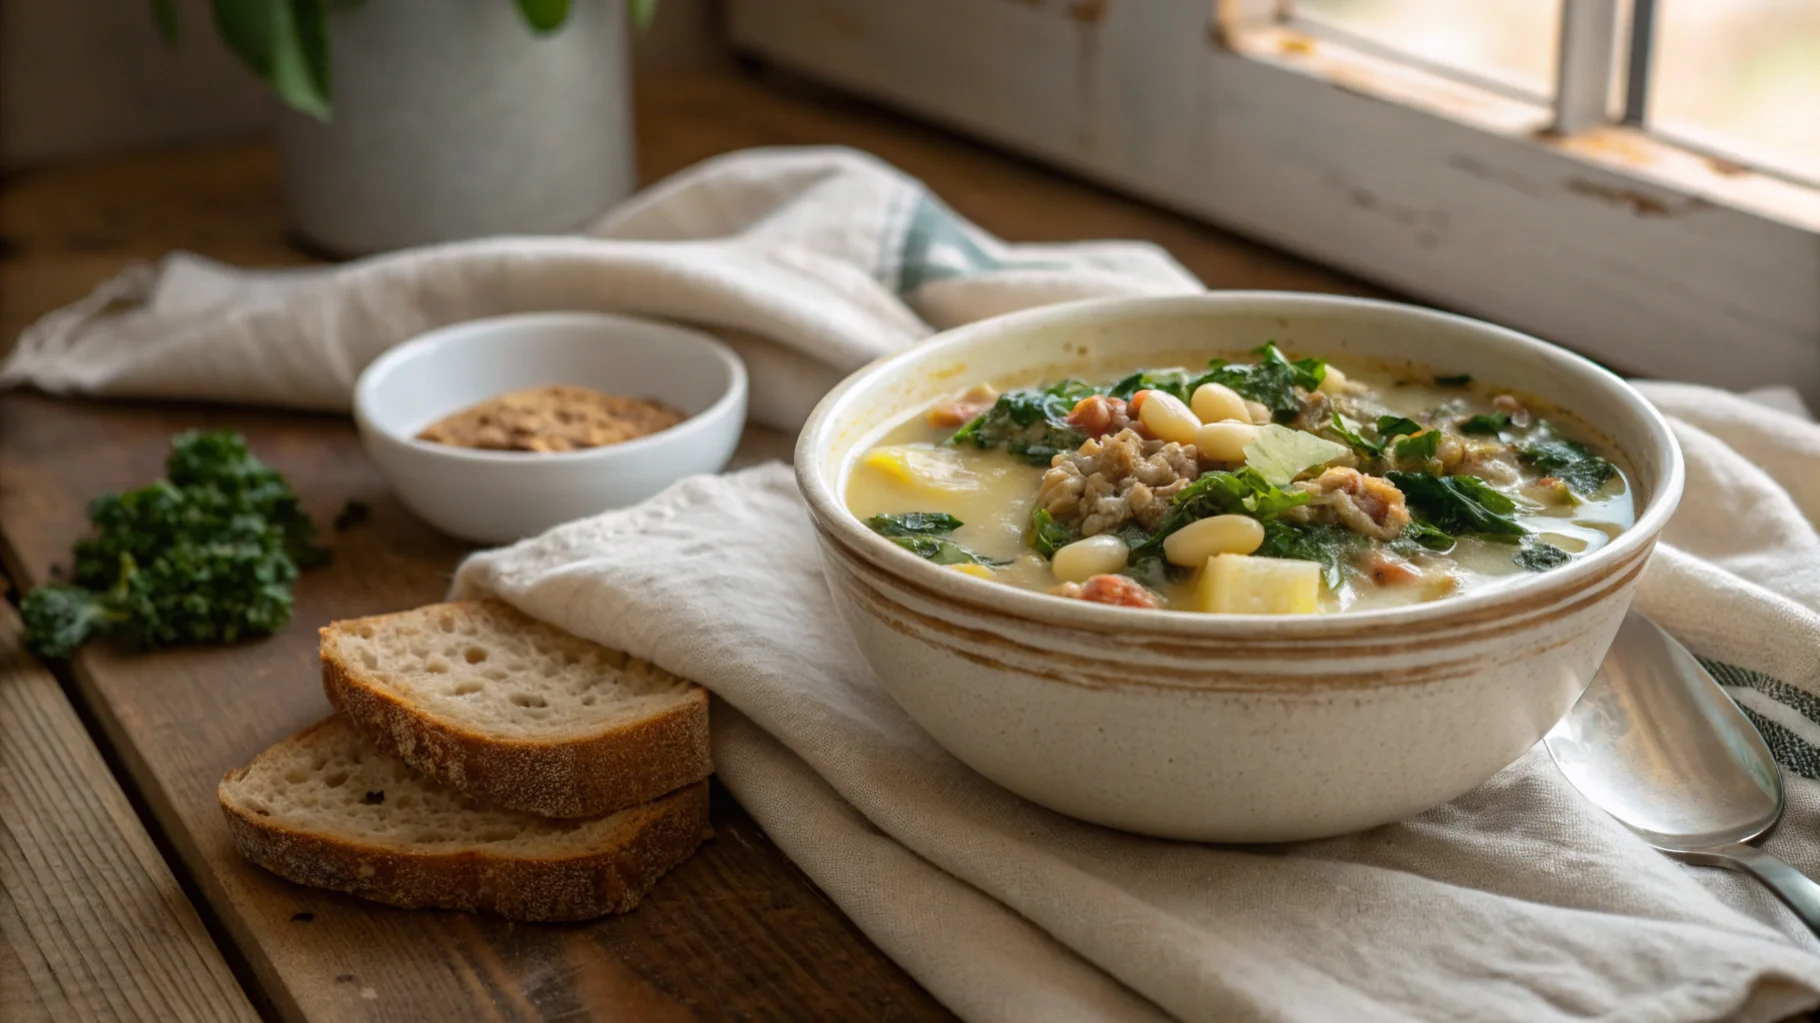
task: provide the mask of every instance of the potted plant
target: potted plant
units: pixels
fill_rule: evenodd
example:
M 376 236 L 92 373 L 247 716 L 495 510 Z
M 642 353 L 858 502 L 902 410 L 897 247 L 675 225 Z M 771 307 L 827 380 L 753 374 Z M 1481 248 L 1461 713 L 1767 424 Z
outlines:
M 344 257 L 484 235 L 566 232 L 582 227 L 628 194 L 634 183 L 628 51 L 621 0 L 212 0 L 213 23 L 222 40 L 286 104 L 277 131 L 283 193 L 293 227 L 304 242 Z M 176 0 L 152 0 L 156 22 L 168 42 L 177 39 Z M 634 22 L 647 23 L 657 0 L 630 0 Z

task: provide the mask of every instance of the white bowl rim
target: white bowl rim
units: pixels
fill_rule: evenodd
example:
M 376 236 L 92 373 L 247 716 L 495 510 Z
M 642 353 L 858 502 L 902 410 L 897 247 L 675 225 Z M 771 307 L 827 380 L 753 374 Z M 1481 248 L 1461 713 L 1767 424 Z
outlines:
M 577 310 L 505 314 L 455 322 L 421 333 L 384 351 L 358 374 L 354 392 L 354 415 L 360 428 L 417 452 L 458 460 L 498 464 L 531 465 L 573 464 L 627 457 L 647 449 L 688 439 L 709 428 L 746 397 L 749 376 L 743 362 L 727 344 L 709 334 L 660 321 L 607 313 Z M 707 352 L 728 371 L 726 390 L 706 408 L 665 429 L 618 443 L 564 452 L 495 451 L 428 442 L 380 425 L 365 410 L 381 398 L 377 392 L 387 375 L 414 357 L 435 358 L 425 352 L 471 334 L 575 326 L 621 329 L 632 325 L 642 330 L 670 334 L 672 339 Z
M 1600 573 L 1606 564 L 1629 558 L 1655 539 L 1678 504 L 1684 485 L 1683 455 L 1663 415 L 1622 378 L 1582 356 L 1522 332 L 1462 315 L 1394 301 L 1315 293 L 1259 290 L 1220 290 L 1191 295 L 1085 299 L 1013 312 L 958 327 L 869 363 L 831 390 L 811 413 L 793 456 L 799 486 L 812 511 L 881 569 L 967 603 L 984 603 L 1002 614 L 1043 624 L 1110 629 L 1140 628 L 1150 634 L 1198 635 L 1241 633 L 1250 638 L 1314 638 L 1328 631 L 1429 623 L 1521 602 L 1553 590 L 1571 590 Z M 1122 315 L 1201 311 L 1212 306 L 1262 304 L 1299 306 L 1300 310 L 1379 310 L 1495 335 L 1560 368 L 1602 385 L 1643 423 L 1661 468 L 1650 482 L 1650 504 L 1615 541 L 1561 568 L 1463 596 L 1399 607 L 1318 615 L 1213 614 L 1179 610 L 1131 608 L 1067 599 L 978 578 L 931 563 L 879 537 L 848 510 L 822 474 L 818 454 L 835 413 L 854 393 L 895 372 L 901 364 L 931 351 L 962 346 L 985 333 L 1076 321 L 1083 313 L 1110 320 Z

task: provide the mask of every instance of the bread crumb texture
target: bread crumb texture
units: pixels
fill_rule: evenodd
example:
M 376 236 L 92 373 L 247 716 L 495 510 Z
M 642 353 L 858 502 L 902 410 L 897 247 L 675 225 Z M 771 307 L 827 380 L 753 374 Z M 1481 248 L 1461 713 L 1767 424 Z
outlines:
M 418 433 L 418 439 L 447 445 L 479 449 L 533 452 L 565 452 L 615 444 L 665 430 L 686 418 L 682 412 L 654 400 L 607 394 L 584 387 L 553 385 L 526 389 L 502 394 L 441 419 Z
M 642 661 L 576 637 L 524 615 L 504 604 L 489 602 L 438 605 L 380 618 L 337 623 L 323 632 L 324 655 L 360 675 L 362 680 L 429 714 L 490 735 L 508 738 L 541 739 L 599 732 L 659 715 L 689 695 L 693 684 Z

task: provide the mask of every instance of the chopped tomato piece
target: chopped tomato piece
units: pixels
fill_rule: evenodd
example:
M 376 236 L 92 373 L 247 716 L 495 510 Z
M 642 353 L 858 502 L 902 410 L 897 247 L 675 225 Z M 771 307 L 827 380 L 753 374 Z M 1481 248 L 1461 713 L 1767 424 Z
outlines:
M 1126 576 L 1113 574 L 1102 574 L 1091 577 L 1084 583 L 1066 583 L 1052 589 L 1050 593 L 1069 598 L 1129 607 L 1154 608 L 1162 606 L 1160 598 L 1140 583 Z
M 1095 395 L 1082 399 L 1067 416 L 1067 423 L 1091 437 L 1100 438 L 1132 425 L 1133 421 L 1126 402 L 1120 398 Z

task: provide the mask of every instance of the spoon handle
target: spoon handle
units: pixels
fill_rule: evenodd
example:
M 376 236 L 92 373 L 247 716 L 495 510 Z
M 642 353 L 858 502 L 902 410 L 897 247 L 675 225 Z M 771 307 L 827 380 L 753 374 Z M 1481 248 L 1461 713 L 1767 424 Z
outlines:
M 1751 845 L 1739 843 L 1703 851 L 1710 865 L 1727 866 L 1755 876 L 1779 896 L 1810 929 L 1820 936 L 1820 884 L 1810 879 L 1782 860 Z

